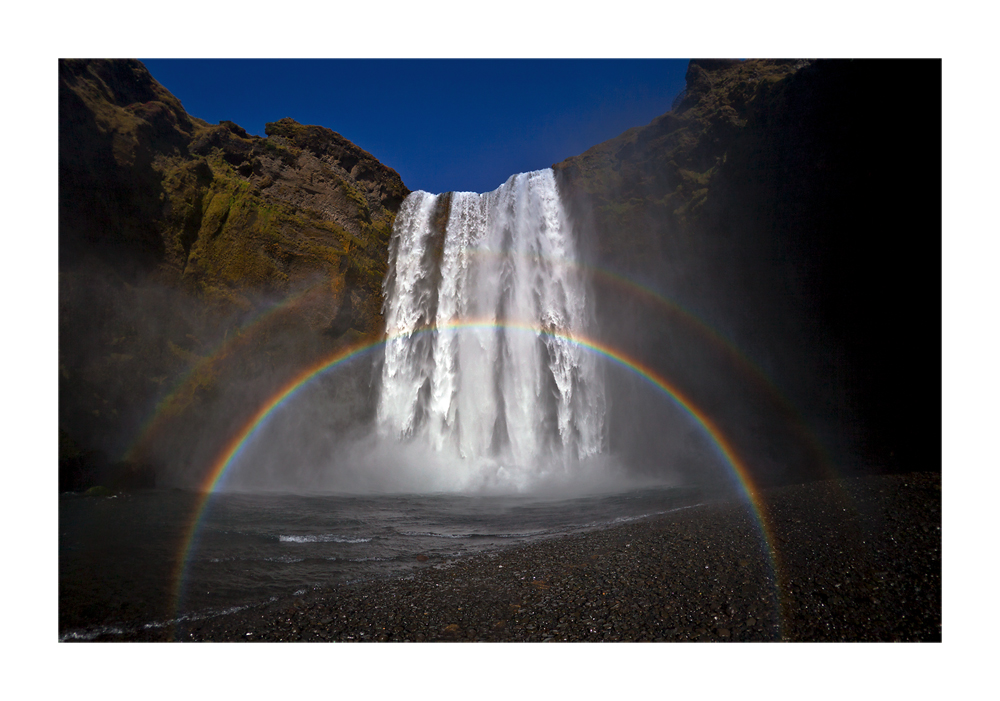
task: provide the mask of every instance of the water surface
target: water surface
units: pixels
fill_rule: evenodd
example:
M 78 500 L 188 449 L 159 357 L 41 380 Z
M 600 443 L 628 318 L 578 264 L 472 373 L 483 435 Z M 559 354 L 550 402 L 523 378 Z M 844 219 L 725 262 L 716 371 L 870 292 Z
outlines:
M 695 488 L 652 488 L 620 494 L 546 500 L 522 496 L 428 495 L 363 496 L 310 496 L 262 494 L 220 494 L 212 497 L 201 519 L 195 546 L 190 551 L 179 601 L 176 576 L 186 537 L 200 501 L 200 495 L 176 490 L 154 490 L 101 497 L 60 494 L 59 555 L 60 640 L 114 639 L 136 629 L 221 614 L 232 609 L 378 577 L 402 576 L 418 568 L 436 566 L 477 553 L 598 528 L 682 508 L 718 496 Z

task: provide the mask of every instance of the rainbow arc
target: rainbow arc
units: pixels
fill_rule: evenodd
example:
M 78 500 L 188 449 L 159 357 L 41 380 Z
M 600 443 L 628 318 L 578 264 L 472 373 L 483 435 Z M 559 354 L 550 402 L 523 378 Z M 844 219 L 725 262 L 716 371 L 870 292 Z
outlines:
M 758 485 L 754 482 L 750 469 L 717 424 L 672 382 L 645 364 L 606 344 L 575 334 L 516 323 L 499 323 L 487 320 L 468 320 L 441 326 L 426 327 L 411 333 L 361 341 L 332 353 L 302 370 L 261 404 L 237 432 L 227 441 L 208 468 L 198 487 L 201 497 L 182 543 L 175 570 L 175 600 L 178 613 L 182 604 L 189 563 L 198 541 L 199 528 L 212 494 L 218 491 L 255 436 L 275 413 L 291 406 L 300 391 L 320 376 L 333 372 L 350 362 L 381 348 L 389 341 L 418 334 L 443 333 L 460 333 L 464 331 L 502 328 L 508 331 L 547 336 L 567 341 L 635 374 L 664 394 L 695 421 L 715 445 L 740 486 L 752 511 L 771 565 L 778 596 L 780 617 L 781 592 L 785 589 L 780 560 L 773 544 L 771 522 Z

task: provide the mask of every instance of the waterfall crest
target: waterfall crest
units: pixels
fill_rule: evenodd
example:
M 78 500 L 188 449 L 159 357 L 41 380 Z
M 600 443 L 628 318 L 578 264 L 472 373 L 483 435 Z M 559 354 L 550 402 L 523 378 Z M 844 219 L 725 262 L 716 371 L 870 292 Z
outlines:
M 420 441 L 448 460 L 451 482 L 457 488 L 494 484 L 524 488 L 545 475 L 571 472 L 580 461 L 603 453 L 605 412 L 603 379 L 594 358 L 570 338 L 587 333 L 593 320 L 585 286 L 577 264 L 577 245 L 557 191 L 554 173 L 550 169 L 515 175 L 497 190 L 484 194 L 460 192 L 435 195 L 420 191 L 409 194 L 397 216 L 390 248 L 384 307 L 387 336 L 377 415 L 379 433 L 400 441 Z

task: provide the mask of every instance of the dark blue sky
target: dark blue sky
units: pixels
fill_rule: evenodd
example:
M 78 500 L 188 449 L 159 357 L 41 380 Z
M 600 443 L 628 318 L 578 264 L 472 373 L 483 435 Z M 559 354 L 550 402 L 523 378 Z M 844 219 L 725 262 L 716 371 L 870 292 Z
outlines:
M 451 190 L 491 191 L 503 183 L 511 174 L 547 167 L 667 112 L 675 95 L 683 88 L 687 60 L 566 59 L 560 60 L 357 59 L 319 60 L 277 59 L 142 59 L 154 77 L 180 99 L 188 113 L 212 123 L 227 119 L 262 137 L 265 123 L 287 117 L 333 129 L 397 171 L 408 188 L 440 192 Z

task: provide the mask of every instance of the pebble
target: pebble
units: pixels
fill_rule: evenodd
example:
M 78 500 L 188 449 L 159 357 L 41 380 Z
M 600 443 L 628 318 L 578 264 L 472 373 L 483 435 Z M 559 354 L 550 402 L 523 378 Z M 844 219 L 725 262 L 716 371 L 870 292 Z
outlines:
M 133 632 L 127 639 L 205 641 L 695 641 L 941 641 L 941 585 L 940 474 L 916 473 L 904 476 L 861 477 L 765 490 L 763 505 L 780 568 L 775 574 L 755 520 L 743 502 L 707 504 L 639 521 L 459 559 L 443 566 L 426 568 L 406 577 L 353 583 L 182 625 Z

